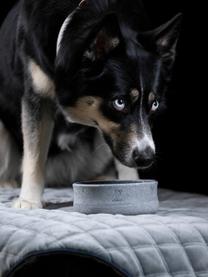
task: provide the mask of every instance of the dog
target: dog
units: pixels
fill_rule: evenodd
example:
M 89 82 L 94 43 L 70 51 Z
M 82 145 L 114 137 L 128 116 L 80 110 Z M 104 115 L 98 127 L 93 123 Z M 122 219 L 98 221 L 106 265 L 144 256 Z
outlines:
M 20 196 L 13 206 L 19 208 L 41 208 L 43 191 L 45 182 L 54 183 L 68 179 L 67 171 L 72 175 L 76 168 L 80 168 L 70 179 L 75 180 L 80 172 L 81 178 L 89 178 L 97 176 L 108 168 L 114 162 L 119 173 L 119 178 L 137 178 L 137 169 L 150 167 L 154 161 L 155 149 L 151 128 L 154 117 L 161 110 L 167 86 L 171 78 L 171 73 L 175 58 L 181 20 L 181 14 L 177 15 L 165 24 L 153 30 L 148 30 L 148 21 L 141 0 L 86 0 L 82 1 L 72 0 L 29 0 L 20 0 L 8 15 L 0 30 L 0 140 L 4 139 L 4 143 L 0 145 L 0 160 L 2 164 L 0 171 L 0 180 L 14 178 L 22 172 L 22 183 Z M 94 151 L 101 144 L 104 148 L 99 152 Z M 78 153 L 69 151 L 77 147 Z M 23 151 L 23 160 L 20 156 Z

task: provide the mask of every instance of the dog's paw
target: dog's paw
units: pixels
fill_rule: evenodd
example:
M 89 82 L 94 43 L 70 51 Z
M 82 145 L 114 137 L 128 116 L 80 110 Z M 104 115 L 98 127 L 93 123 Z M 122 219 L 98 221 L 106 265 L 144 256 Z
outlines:
M 13 208 L 29 209 L 39 209 L 43 208 L 43 206 L 41 202 L 31 202 L 27 200 L 21 199 L 23 198 L 20 198 L 16 199 L 13 203 Z

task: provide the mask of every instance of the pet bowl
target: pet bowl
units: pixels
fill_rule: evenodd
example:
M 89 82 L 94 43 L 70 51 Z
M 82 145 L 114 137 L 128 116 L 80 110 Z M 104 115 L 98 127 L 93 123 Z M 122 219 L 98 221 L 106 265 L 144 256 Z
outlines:
M 74 194 L 74 211 L 87 214 L 105 213 L 112 214 L 134 215 L 154 213 L 158 211 L 159 204 L 157 192 L 157 188 L 158 184 L 157 181 L 151 180 L 139 180 L 137 181 L 111 181 L 89 182 L 82 182 L 73 184 Z

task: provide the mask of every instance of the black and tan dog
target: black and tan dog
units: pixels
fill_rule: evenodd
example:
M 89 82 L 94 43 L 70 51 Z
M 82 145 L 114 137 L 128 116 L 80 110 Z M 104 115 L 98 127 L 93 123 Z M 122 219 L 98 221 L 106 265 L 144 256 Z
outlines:
M 175 17 L 167 23 L 152 31 L 148 31 L 148 26 L 141 0 L 90 0 L 81 2 L 77 0 L 22 0 L 11 11 L 0 30 L 0 152 L 0 181 L 19 174 L 22 148 L 24 152 L 22 166 L 22 184 L 20 197 L 15 204 L 16 207 L 30 208 L 41 207 L 42 194 L 46 177 L 51 182 L 59 182 L 59 176 L 69 171 L 73 174 L 77 166 L 83 179 L 98 175 L 108 165 L 112 156 L 106 145 L 99 155 L 92 150 L 106 142 L 110 148 L 124 177 L 129 175 L 129 171 L 135 178 L 135 172 L 132 168 L 147 168 L 153 163 L 155 148 L 150 127 L 153 118 L 162 105 L 163 96 L 171 74 L 171 70 L 174 60 L 181 15 Z M 68 153 L 63 157 L 63 151 L 70 147 L 70 143 L 75 150 L 69 159 Z M 68 125 L 66 121 L 82 125 Z M 75 149 L 79 149 L 78 159 Z

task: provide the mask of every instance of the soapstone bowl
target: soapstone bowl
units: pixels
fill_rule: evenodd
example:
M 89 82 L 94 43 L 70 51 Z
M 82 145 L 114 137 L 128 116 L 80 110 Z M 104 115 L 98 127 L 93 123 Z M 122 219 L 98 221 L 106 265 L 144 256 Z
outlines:
M 73 184 L 74 196 L 74 211 L 87 214 L 95 214 L 99 213 L 116 214 L 130 215 L 149 214 L 156 213 L 159 207 L 159 204 L 157 192 L 158 183 L 154 180 L 123 181 L 117 180 L 115 181 L 84 182 L 75 183 Z

